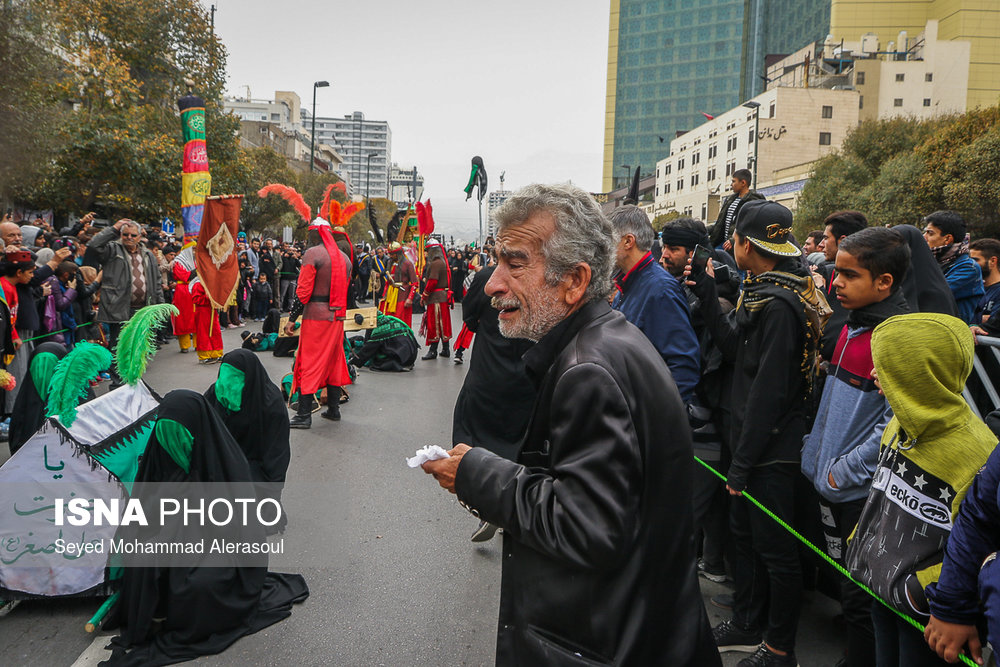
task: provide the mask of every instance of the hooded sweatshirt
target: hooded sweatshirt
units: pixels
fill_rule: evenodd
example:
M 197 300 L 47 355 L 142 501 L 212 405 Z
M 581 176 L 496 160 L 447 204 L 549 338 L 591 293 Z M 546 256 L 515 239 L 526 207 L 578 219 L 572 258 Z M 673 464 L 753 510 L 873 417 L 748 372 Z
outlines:
M 870 494 L 848 546 L 846 562 L 851 574 L 900 611 L 926 615 L 928 608 L 923 588 L 938 579 L 946 542 L 961 503 L 975 475 L 997 443 L 997 438 L 972 412 L 961 393 L 973 366 L 974 340 L 968 328 L 959 318 L 933 313 L 916 313 L 892 317 L 874 329 L 871 350 L 879 380 L 894 415 L 885 430 Z
M 828 502 L 841 503 L 862 499 L 868 495 L 878 458 L 882 434 L 892 416 L 892 411 L 870 377 L 873 367 L 871 339 L 874 326 L 892 316 L 907 312 L 908 307 L 900 289 L 884 300 L 849 313 L 855 317 L 842 327 L 829 367 L 813 429 L 805 438 L 802 453 L 802 471 L 812 482 L 818 493 Z M 830 486 L 829 479 L 831 473 L 837 488 Z

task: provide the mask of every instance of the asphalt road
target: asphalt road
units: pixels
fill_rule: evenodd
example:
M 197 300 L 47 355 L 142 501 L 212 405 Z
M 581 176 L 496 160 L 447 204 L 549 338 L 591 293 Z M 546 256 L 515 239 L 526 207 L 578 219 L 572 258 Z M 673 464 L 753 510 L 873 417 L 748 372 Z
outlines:
M 468 538 L 478 523 L 428 476 L 405 466 L 404 458 L 424 444 L 450 445 L 452 408 L 468 366 L 456 366 L 449 358 L 418 363 L 413 373 L 381 374 L 363 369 L 337 424 L 315 417 L 311 431 L 293 431 L 289 482 L 283 496 L 290 521 L 284 537 L 287 554 L 272 561 L 272 570 L 301 572 L 311 588 L 310 599 L 294 608 L 291 618 L 239 641 L 222 654 L 195 661 L 204 665 L 492 665 L 500 574 L 499 537 L 484 545 L 473 545 Z M 26 601 L 0 621 L 0 665 L 53 667 L 94 665 L 107 654 L 100 650 L 107 639 L 85 633 L 84 624 L 99 605 L 98 600 Z M 840 629 L 833 620 L 840 607 L 817 593 L 806 599 L 799 634 L 799 660 L 803 667 L 833 666 L 840 657 Z M 170 344 L 155 356 L 145 379 L 161 395 L 177 387 L 205 390 L 215 378 L 216 366 L 198 366 L 194 354 L 182 355 Z M 290 370 L 290 360 L 263 353 L 259 356 L 275 381 Z M 708 598 L 727 589 L 702 581 L 707 608 L 713 625 L 729 615 L 708 604 Z M 224 331 L 226 350 L 238 347 L 240 330 Z M 723 658 L 727 667 L 746 654 L 730 653 Z M 0 463 L 6 456 L 6 448 L 0 445 Z

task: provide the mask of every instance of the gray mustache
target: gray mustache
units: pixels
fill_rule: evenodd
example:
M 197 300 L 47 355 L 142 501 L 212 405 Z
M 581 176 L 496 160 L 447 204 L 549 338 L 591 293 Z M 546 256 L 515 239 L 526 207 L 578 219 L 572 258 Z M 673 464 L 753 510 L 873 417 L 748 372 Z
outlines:
M 503 310 L 509 308 L 520 308 L 520 302 L 516 299 L 511 299 L 505 300 L 498 297 L 493 297 L 491 300 L 492 307 L 497 310 Z

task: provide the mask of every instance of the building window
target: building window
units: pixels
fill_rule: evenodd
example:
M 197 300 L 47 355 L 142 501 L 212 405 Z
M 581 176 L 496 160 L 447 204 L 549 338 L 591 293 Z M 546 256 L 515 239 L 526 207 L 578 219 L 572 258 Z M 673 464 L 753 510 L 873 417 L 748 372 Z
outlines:
M 707 173 L 707 181 L 710 182 L 714 181 L 716 177 L 716 170 L 713 166 L 713 168 L 709 169 Z
M 750 129 L 748 133 L 748 146 L 752 146 L 754 143 L 754 130 Z
M 691 164 L 694 165 L 700 163 L 700 153 L 695 153 L 692 155 Z
M 664 194 L 669 194 L 670 192 L 671 186 L 668 182 L 667 184 L 665 184 Z
M 717 145 L 713 145 L 709 147 L 708 152 L 708 157 L 709 159 L 713 158 L 717 156 Z
M 820 132 L 819 135 L 819 145 L 823 145 L 826 146 L 831 145 L 831 133 L 827 132 Z
M 769 118 L 774 118 L 775 116 L 776 110 L 776 106 L 775 102 L 771 102 L 770 104 L 769 111 Z
M 929 72 L 925 74 L 925 81 L 928 82 L 932 82 L 933 80 L 933 74 Z
M 924 98 L 923 101 L 923 106 L 926 107 L 930 107 L 931 105 L 931 99 L 929 98 Z
M 895 81 L 898 82 L 904 82 L 905 75 L 902 73 L 897 73 L 895 76 Z
M 682 179 L 678 179 L 676 185 L 678 191 L 682 190 L 683 188 L 684 180 Z
M 671 163 L 670 165 L 669 163 L 665 165 L 664 170 L 664 174 L 666 175 L 670 175 L 671 173 Z
M 682 157 L 678 162 L 678 169 L 679 171 L 684 169 L 685 161 Z
M 701 214 L 701 219 L 703 220 L 707 218 L 707 204 L 702 203 Z
M 855 78 L 856 85 L 865 85 L 865 72 L 857 72 Z
M 658 197 L 660 196 L 660 190 L 659 186 L 656 186 L 656 189 L 655 196 Z
M 833 106 L 825 105 L 822 108 L 822 112 L 821 117 L 825 119 L 829 119 L 833 117 Z
M 896 107 L 902 107 L 903 105 L 903 99 L 901 98 L 895 98 L 893 102 L 895 108 Z
M 859 97 L 859 109 L 863 109 L 864 97 L 865 96 L 861 95 Z
M 698 185 L 699 183 L 699 174 L 695 174 L 691 176 L 691 186 L 693 187 Z

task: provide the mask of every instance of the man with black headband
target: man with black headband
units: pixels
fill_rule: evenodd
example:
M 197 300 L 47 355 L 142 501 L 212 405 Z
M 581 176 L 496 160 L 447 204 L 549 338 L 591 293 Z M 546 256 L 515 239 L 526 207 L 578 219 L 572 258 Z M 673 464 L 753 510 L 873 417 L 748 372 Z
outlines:
M 731 380 L 732 364 L 724 359 L 706 326 L 700 310 L 700 301 L 690 287 L 683 285 L 691 315 L 691 323 L 700 345 L 701 377 L 695 390 L 695 399 L 688 408 L 696 456 L 724 474 L 731 459 L 728 439 L 731 410 L 727 389 Z M 703 533 L 702 556 L 698 563 L 699 575 L 719 584 L 727 579 L 724 552 L 730 542 L 728 528 L 728 501 L 714 474 L 698 465 L 693 476 L 693 510 L 696 531 Z M 663 246 L 661 262 L 670 274 L 682 281 L 685 268 L 697 244 L 710 249 L 710 243 L 706 227 L 701 221 L 686 217 L 673 220 L 664 225 L 661 236 Z M 733 309 L 739 294 L 739 280 L 732 257 L 724 251 L 712 250 L 716 271 L 716 285 L 720 306 L 726 314 Z M 723 263 L 730 268 L 724 272 L 719 268 Z

